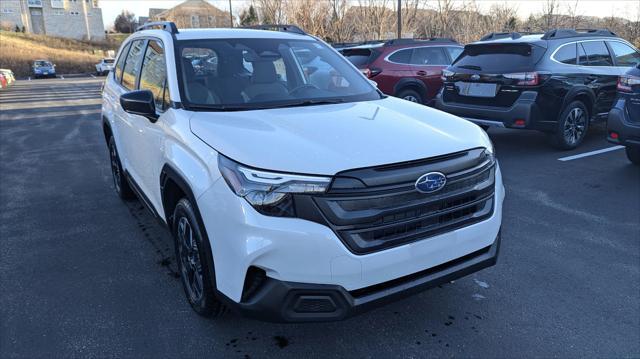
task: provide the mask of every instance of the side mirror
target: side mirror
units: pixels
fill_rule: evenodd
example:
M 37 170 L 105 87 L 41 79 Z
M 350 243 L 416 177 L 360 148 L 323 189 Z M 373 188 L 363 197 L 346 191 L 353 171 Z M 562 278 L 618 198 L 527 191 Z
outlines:
M 128 92 L 120 96 L 120 103 L 124 111 L 128 113 L 143 116 L 147 118 L 152 122 L 157 122 L 158 116 L 156 113 L 154 97 L 152 92 L 148 90 L 137 90 L 135 91 Z

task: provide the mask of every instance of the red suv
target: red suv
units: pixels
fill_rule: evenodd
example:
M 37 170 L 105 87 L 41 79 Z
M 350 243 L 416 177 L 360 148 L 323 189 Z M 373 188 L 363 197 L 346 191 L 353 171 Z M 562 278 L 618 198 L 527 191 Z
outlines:
M 436 38 L 426 40 L 400 39 L 383 42 L 337 46 L 338 51 L 356 66 L 369 78 L 377 83 L 379 88 L 383 93 L 414 102 L 431 105 L 436 95 L 443 85 L 441 77 L 443 69 L 449 66 L 463 51 L 463 46 L 452 39 Z

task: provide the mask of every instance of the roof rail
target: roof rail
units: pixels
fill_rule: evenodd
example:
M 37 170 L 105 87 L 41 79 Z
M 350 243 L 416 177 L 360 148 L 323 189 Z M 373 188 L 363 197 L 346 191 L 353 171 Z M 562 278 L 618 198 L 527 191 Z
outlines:
M 306 35 L 308 34 L 299 27 L 295 25 L 283 24 L 264 24 L 260 25 L 257 25 L 244 27 L 242 28 L 251 29 L 266 30 L 284 32 L 296 33 L 297 34 Z
M 389 40 L 384 43 L 386 47 L 387 46 L 401 45 L 410 44 L 414 44 L 431 41 L 436 42 L 448 42 L 457 43 L 457 41 L 453 39 L 449 38 L 439 37 L 432 37 L 430 38 L 411 38 L 413 39 L 406 38 Z
M 170 33 L 173 35 L 177 34 L 178 32 L 177 26 L 173 22 L 167 21 L 161 21 L 159 22 L 150 22 L 142 25 L 137 28 L 136 31 L 138 31 L 155 28 L 156 27 L 160 27 L 161 29 Z
M 544 40 L 557 39 L 577 37 L 604 36 L 602 37 L 618 37 L 615 33 L 607 29 L 554 29 L 546 32 L 542 38 Z

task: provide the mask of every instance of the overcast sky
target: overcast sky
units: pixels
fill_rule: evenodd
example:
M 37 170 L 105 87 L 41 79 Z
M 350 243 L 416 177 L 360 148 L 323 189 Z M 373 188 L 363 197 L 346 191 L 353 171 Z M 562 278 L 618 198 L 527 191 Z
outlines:
M 632 20 L 637 20 L 640 7 L 640 0 L 578 0 L 578 14 L 585 16 L 596 16 L 605 17 L 612 16 L 622 17 Z M 126 9 L 138 16 L 148 16 L 148 8 L 170 8 L 182 2 L 178 0 L 100 0 L 100 5 L 102 9 L 105 28 L 111 27 L 115 18 L 121 11 Z M 519 16 L 526 19 L 531 14 L 535 14 L 541 12 L 545 0 L 512 0 L 508 1 L 490 0 L 476 0 L 483 11 L 488 10 L 494 3 L 508 3 L 518 8 Z M 235 16 L 252 2 L 249 0 L 232 0 L 233 12 Z M 211 0 L 210 3 L 223 10 L 228 10 L 229 0 Z M 574 4 L 576 0 L 561 0 L 561 12 L 565 12 L 567 7 Z M 434 4 L 436 0 L 430 0 L 427 4 Z M 461 5 L 465 0 L 459 0 Z M 353 0 L 354 5 L 359 1 Z

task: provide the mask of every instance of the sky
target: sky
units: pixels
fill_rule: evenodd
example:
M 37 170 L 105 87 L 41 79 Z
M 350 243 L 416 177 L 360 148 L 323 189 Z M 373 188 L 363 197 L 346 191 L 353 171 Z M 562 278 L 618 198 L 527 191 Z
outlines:
M 578 14 L 584 16 L 597 16 L 604 17 L 613 16 L 626 18 L 630 20 L 637 20 L 640 6 L 640 0 L 578 0 Z M 181 0 L 100 0 L 105 28 L 111 27 L 117 15 L 126 9 L 138 16 L 148 16 L 148 8 L 170 8 L 182 2 Z M 526 18 L 531 14 L 540 13 L 545 2 L 544 0 L 512 0 L 508 1 L 492 0 L 476 0 L 482 10 L 487 11 L 494 4 L 508 3 L 516 7 L 520 18 Z M 237 16 L 239 12 L 250 4 L 251 0 L 232 0 L 233 14 Z M 229 0 L 209 0 L 214 6 L 227 11 L 229 6 Z M 565 12 L 567 7 L 574 4 L 576 0 L 561 0 L 560 11 Z M 429 0 L 425 3 L 433 5 L 436 0 Z M 354 4 L 358 4 L 358 0 L 353 0 Z M 457 0 L 462 4 L 465 0 Z

